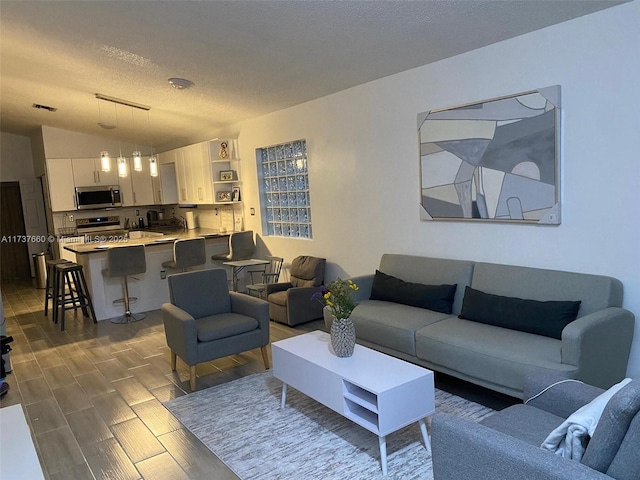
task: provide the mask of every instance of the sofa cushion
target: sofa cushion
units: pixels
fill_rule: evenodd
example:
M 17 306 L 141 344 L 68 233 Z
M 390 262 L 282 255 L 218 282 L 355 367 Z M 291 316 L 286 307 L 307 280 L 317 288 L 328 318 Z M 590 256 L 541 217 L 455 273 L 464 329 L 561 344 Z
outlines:
M 580 306 L 581 301 L 538 301 L 490 294 L 466 287 L 460 318 L 549 337 L 561 339 L 562 330 L 569 323 L 576 319 Z
M 447 314 L 391 302 L 387 302 L 375 300 L 362 300 L 353 311 L 350 317 L 356 326 L 356 338 L 414 356 L 416 355 L 415 338 L 415 332 L 422 327 L 449 317 Z
M 451 313 L 457 285 L 426 285 L 418 283 L 407 282 L 401 279 L 376 270 L 375 276 L 373 282 L 370 299 L 400 303 L 406 305 L 428 309 L 447 314 Z
M 484 386 L 516 397 L 523 389 L 525 376 L 533 371 L 556 372 L 570 378 L 577 373 L 577 367 L 561 363 L 561 341 L 552 338 L 461 319 L 457 317 L 450 317 L 443 320 L 424 327 L 416 332 L 416 354 L 418 358 L 433 364 L 433 368 L 445 372 L 456 372 Z
M 199 342 L 206 342 L 234 336 L 254 330 L 259 327 L 258 321 L 254 318 L 235 313 L 227 313 L 201 318 L 196 320 L 197 337 Z
M 545 439 L 549 432 L 557 428 L 565 419 L 540 409 L 527 405 L 517 404 L 500 411 L 482 420 L 480 423 L 488 427 L 524 441 L 534 446 L 539 447 Z
M 621 445 L 626 439 L 630 425 L 640 411 L 640 380 L 635 380 L 623 387 L 610 399 L 601 415 L 600 420 L 582 459 L 582 463 L 600 472 L 607 473 L 608 469 L 615 463 L 616 468 L 620 469 L 622 463 L 617 457 Z M 636 476 L 616 476 L 613 478 L 639 478 Z M 640 466 L 636 460 L 636 467 Z M 637 449 L 634 453 L 637 457 Z

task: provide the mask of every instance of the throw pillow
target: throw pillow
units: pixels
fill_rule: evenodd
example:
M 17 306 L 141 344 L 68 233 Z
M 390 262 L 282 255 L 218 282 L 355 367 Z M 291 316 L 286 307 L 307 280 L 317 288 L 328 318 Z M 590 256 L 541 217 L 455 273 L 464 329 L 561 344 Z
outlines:
M 451 285 L 440 285 L 434 286 L 408 282 L 376 270 L 371 293 L 370 299 L 388 301 L 431 310 L 447 314 L 451 313 L 457 284 Z
M 581 301 L 540 301 L 495 295 L 476 290 L 467 286 L 465 292 L 462 308 L 459 318 L 545 336 L 561 340 L 561 333 L 565 326 L 576 319 Z

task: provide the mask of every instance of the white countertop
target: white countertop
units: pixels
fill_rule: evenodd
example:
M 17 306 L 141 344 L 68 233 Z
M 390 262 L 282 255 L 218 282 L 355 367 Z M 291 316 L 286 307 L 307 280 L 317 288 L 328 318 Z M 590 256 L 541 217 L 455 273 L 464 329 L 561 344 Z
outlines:
M 214 229 L 204 228 L 198 228 L 193 230 L 179 231 L 164 234 L 145 230 L 140 230 L 141 238 L 134 238 L 130 235 L 136 236 L 136 231 L 130 231 L 129 237 L 105 234 L 103 242 L 80 243 L 73 243 L 65 244 L 64 249 L 79 254 L 86 254 L 99 253 L 113 247 L 124 245 L 144 245 L 150 247 L 160 245 L 166 245 L 171 244 L 177 239 L 185 239 L 203 237 L 206 239 L 227 239 L 230 233 L 221 233 Z

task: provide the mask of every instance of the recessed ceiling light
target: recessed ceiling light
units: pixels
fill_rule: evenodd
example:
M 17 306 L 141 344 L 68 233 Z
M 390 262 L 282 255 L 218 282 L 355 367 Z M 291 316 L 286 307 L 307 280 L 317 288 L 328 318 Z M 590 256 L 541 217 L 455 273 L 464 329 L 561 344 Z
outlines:
M 180 90 L 187 89 L 195 85 L 192 81 L 186 79 L 174 77 L 175 78 L 169 78 L 168 81 L 171 86 L 176 89 Z

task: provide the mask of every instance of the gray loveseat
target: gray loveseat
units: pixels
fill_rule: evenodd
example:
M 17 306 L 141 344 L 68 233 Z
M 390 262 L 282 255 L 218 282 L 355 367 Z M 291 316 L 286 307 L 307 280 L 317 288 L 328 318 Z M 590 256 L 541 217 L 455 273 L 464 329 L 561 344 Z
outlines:
M 352 278 L 361 287 L 354 297 L 358 303 L 351 317 L 355 324 L 358 343 L 423 366 L 521 399 L 525 376 L 533 371 L 552 373 L 581 380 L 602 388 L 607 388 L 624 378 L 634 329 L 634 315 L 622 307 L 622 283 L 612 277 L 525 267 L 394 254 L 384 254 L 378 271 L 407 282 L 428 285 L 457 285 L 450 314 L 394 302 L 370 299 L 375 274 Z M 466 287 L 493 295 L 540 301 L 580 301 L 577 318 L 562 329 L 556 338 L 459 318 Z M 330 327 L 332 318 L 325 307 L 325 324 Z
M 613 395 L 607 404 L 580 461 L 563 458 L 540 448 L 547 435 L 575 411 L 604 391 L 590 385 L 573 382 L 554 384 L 562 379 L 551 375 L 533 375 L 526 378 L 524 397 L 531 398 L 553 384 L 549 389 L 526 404 L 514 405 L 476 423 L 444 414 L 437 414 L 433 417 L 431 429 L 434 480 L 473 480 L 478 479 L 509 480 L 513 479 L 584 480 L 598 479 L 637 480 L 640 476 L 640 380 L 634 380 Z

